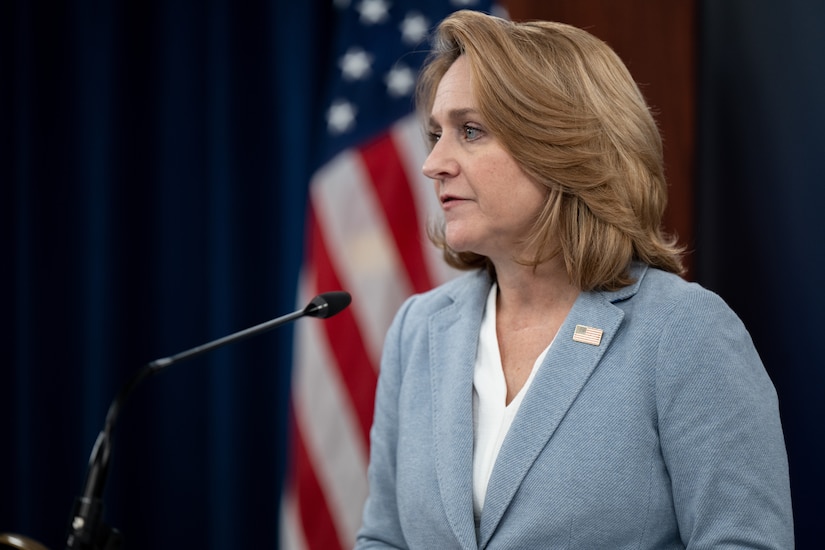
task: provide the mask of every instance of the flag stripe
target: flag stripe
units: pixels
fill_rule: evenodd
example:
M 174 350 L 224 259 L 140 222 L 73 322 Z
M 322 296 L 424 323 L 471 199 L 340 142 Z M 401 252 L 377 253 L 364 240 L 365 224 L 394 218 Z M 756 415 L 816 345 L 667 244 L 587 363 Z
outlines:
M 293 429 L 294 435 L 292 441 L 295 460 L 293 464 L 293 472 L 296 489 L 295 494 L 301 520 L 305 541 L 309 550 L 330 550 L 343 549 L 332 517 L 326 504 L 322 489 L 312 467 L 299 429 Z
M 308 321 L 298 325 L 296 333 L 297 359 L 303 367 L 295 373 L 293 400 L 296 417 L 296 427 L 304 442 L 306 458 L 300 459 L 308 464 L 320 484 L 338 533 L 346 546 L 350 545 L 360 524 L 362 509 L 352 505 L 353 499 L 362 503 L 367 493 L 366 467 L 368 454 L 366 441 L 351 403 L 340 371 L 335 363 L 335 356 L 325 326 L 328 321 Z M 302 278 L 301 294 L 307 296 L 316 292 L 317 288 L 309 284 L 317 278 L 309 269 Z
M 414 292 L 421 292 L 433 287 L 423 256 L 422 244 L 419 230 L 420 226 L 406 171 L 390 134 L 383 134 L 360 149 L 370 179 L 383 208 L 385 217 L 395 240 L 397 249 L 405 252 L 401 256 Z
M 341 378 L 349 394 L 349 403 L 358 418 L 365 447 L 368 445 L 369 433 L 372 421 L 375 389 L 377 385 L 377 365 L 373 364 L 364 346 L 360 332 L 351 310 L 349 308 L 322 323 L 326 338 L 334 356 L 334 364 L 340 371 Z M 341 288 L 337 275 L 331 264 L 317 219 L 313 217 L 312 232 L 312 261 L 317 279 L 315 288 L 327 290 L 336 290 Z
M 311 191 L 312 207 L 318 219 L 317 224 L 327 248 L 330 259 L 329 263 L 336 272 L 343 287 L 353 295 L 352 309 L 357 319 L 372 365 L 378 366 L 385 332 L 396 310 L 411 291 L 399 251 L 394 245 L 385 217 L 372 185 L 367 182 L 368 176 L 360 155 L 348 151 L 341 154 L 320 170 L 313 179 Z
M 284 497 L 282 501 L 280 517 L 279 540 L 279 548 L 293 550 L 307 550 L 308 544 L 304 537 L 303 528 L 298 528 L 302 517 L 297 508 L 298 504 L 298 500 L 297 496 L 301 492 L 296 488 L 297 480 L 294 470 L 288 469 L 285 473 Z M 293 463 L 295 461 L 295 451 L 291 454 Z

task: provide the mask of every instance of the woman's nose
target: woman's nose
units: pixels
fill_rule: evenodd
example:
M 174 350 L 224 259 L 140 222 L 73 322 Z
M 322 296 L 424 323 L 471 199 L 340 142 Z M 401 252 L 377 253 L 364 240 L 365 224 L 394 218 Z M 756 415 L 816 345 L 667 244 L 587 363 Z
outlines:
M 458 162 L 452 153 L 445 139 L 441 139 L 435 142 L 422 167 L 422 171 L 424 175 L 431 179 L 438 180 L 457 175 L 459 168 Z

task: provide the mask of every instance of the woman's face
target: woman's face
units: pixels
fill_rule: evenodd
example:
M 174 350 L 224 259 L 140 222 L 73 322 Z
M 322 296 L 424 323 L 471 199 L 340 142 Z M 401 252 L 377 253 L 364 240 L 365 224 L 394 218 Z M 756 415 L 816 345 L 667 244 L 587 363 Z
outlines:
M 445 233 L 446 243 L 456 252 L 472 252 L 488 257 L 494 263 L 524 256 L 522 243 L 537 217 L 546 199 L 546 190 L 529 178 L 496 138 L 488 132 L 479 112 L 475 96 L 471 88 L 470 70 L 465 57 L 460 56 L 443 76 L 437 88 L 429 122 L 429 131 L 433 148 L 423 165 L 423 173 L 433 180 L 446 222 Z

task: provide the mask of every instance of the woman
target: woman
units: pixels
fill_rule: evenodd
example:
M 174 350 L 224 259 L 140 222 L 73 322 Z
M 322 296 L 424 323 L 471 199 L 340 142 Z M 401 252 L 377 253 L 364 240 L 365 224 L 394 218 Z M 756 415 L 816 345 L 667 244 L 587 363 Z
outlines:
M 445 219 L 435 237 L 450 264 L 470 272 L 430 292 L 410 298 L 398 313 L 386 339 L 371 436 L 370 491 L 356 548 L 487 549 L 578 548 L 582 549 L 793 548 L 793 534 L 786 455 L 774 389 L 740 320 L 715 294 L 681 279 L 680 248 L 659 230 L 666 199 L 660 136 L 644 100 L 623 64 L 608 46 L 582 30 L 553 22 L 514 23 L 465 10 L 448 17 L 438 28 L 433 52 L 419 79 L 418 103 L 433 146 L 422 171 L 434 181 Z

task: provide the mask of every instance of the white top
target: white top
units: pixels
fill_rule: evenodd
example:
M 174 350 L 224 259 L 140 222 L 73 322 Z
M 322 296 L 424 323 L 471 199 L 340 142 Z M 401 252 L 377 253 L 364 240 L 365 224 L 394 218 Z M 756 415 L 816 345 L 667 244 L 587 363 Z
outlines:
M 526 382 L 511 402 L 506 406 L 506 386 L 496 332 L 496 307 L 497 285 L 493 284 L 489 293 L 479 335 L 479 345 L 474 368 L 473 393 L 474 436 L 473 471 L 473 495 L 474 513 L 477 526 L 484 503 L 488 484 L 492 470 L 501 446 L 525 395 L 541 363 L 549 350 L 549 345 L 537 358 Z

